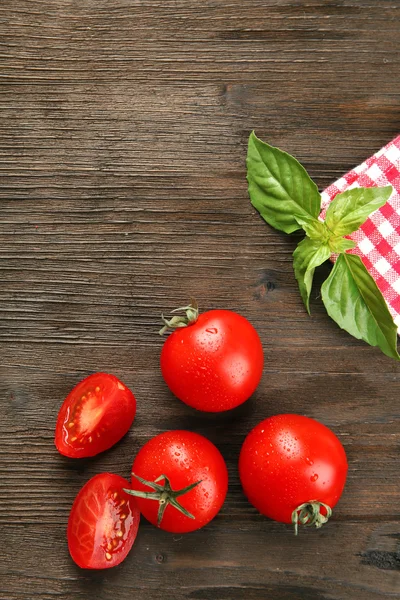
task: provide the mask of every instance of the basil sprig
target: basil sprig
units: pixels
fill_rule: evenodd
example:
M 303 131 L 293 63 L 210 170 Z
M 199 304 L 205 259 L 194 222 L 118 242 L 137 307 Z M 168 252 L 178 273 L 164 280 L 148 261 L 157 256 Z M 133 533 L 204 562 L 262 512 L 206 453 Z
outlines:
M 307 236 L 298 244 L 293 254 L 293 267 L 303 301 L 308 312 L 314 272 L 316 268 L 329 259 L 332 253 L 339 255 L 329 276 L 321 288 L 322 300 L 330 317 L 342 328 L 355 337 L 363 340 L 372 346 L 378 346 L 387 356 L 400 360 L 397 350 L 397 328 L 380 291 L 359 256 L 345 253 L 356 245 L 353 241 L 345 237 L 355 231 L 364 223 L 368 216 L 386 203 L 392 192 L 392 186 L 365 188 L 355 188 L 336 195 L 328 207 L 324 221 L 320 220 L 321 198 L 316 185 L 302 166 L 294 157 L 262 141 L 252 132 L 249 139 L 247 161 L 247 176 L 251 201 L 265 221 L 275 228 L 289 234 L 302 228 Z

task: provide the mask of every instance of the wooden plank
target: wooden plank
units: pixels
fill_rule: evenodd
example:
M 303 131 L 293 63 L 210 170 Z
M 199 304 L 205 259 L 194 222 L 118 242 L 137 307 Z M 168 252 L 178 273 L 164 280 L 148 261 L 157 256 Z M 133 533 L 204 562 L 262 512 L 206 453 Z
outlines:
M 330 598 L 346 600 L 361 596 L 371 600 L 397 596 L 400 573 L 365 564 L 366 559 L 359 555 L 360 547 L 368 548 L 391 535 L 400 533 L 399 524 L 388 521 L 384 524 L 333 523 L 316 537 L 311 530 L 294 540 L 292 530 L 267 521 L 234 523 L 226 518 L 218 517 L 214 524 L 197 533 L 184 536 L 172 536 L 164 532 L 155 532 L 149 524 L 141 527 L 137 543 L 123 565 L 107 572 L 87 572 L 80 570 L 70 561 L 64 543 L 64 526 L 14 526 L 10 541 L 10 550 L 20 553 L 23 570 L 10 558 L 7 564 L 8 576 L 2 587 L 11 600 L 21 597 L 28 587 L 32 598 L 95 598 L 106 599 L 112 594 L 124 600 L 142 593 L 152 599 L 160 597 L 160 592 L 171 598 L 208 600 L 218 599 L 270 597 L 288 600 L 303 598 L 315 600 Z M 52 556 L 52 570 L 48 573 L 48 545 L 61 549 Z M 349 559 L 347 570 L 343 572 L 343 546 Z M 196 548 L 196 556 L 194 561 L 193 544 Z M 390 548 L 396 545 L 392 538 Z

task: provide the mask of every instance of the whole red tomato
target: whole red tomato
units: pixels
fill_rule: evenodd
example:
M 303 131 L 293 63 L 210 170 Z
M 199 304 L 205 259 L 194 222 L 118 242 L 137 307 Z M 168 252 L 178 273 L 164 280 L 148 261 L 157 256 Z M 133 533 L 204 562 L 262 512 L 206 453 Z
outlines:
M 140 519 L 140 513 L 134 498 L 124 492 L 123 488 L 129 487 L 128 481 L 119 476 L 107 473 L 103 473 L 95 476 L 86 483 L 77 495 L 72 507 L 68 523 L 67 534 L 69 550 L 72 558 L 80 567 L 90 569 L 103 569 L 115 566 L 122 562 L 130 550 L 136 537 Z
M 245 402 L 255 390 L 261 378 L 263 367 L 263 351 L 259 336 L 249 321 L 239 314 L 226 310 L 212 310 L 198 315 L 197 304 L 180 310 L 186 310 L 187 317 L 173 317 L 162 331 L 170 327 L 178 327 L 164 342 L 161 354 L 161 369 L 164 380 L 174 395 L 190 406 L 201 411 L 216 412 L 229 410 Z
M 113 375 L 102 373 L 96 373 L 79 382 L 68 395 L 60 409 L 57 420 L 55 434 L 55 444 L 60 453 L 71 458 L 79 458 L 93 456 L 111 447 L 127 433 L 134 419 L 136 411 L 136 400 L 131 391 L 118 379 Z
M 297 524 L 321 526 L 331 516 L 331 510 L 339 500 L 345 484 L 348 466 L 345 452 L 341 443 L 334 433 L 321 423 L 309 418 L 293 414 L 282 414 L 265 419 L 250 432 L 243 444 L 239 459 L 239 474 L 244 491 L 249 500 L 261 513 L 274 520 L 286 523 L 294 523 L 297 534 Z
M 138 453 L 133 463 L 131 489 L 126 491 L 135 496 L 141 513 L 153 524 L 167 531 L 175 533 L 183 533 L 199 529 L 211 521 L 219 511 L 226 497 L 228 482 L 227 468 L 224 459 L 216 447 L 202 435 L 186 431 L 176 430 L 157 435 L 144 445 Z

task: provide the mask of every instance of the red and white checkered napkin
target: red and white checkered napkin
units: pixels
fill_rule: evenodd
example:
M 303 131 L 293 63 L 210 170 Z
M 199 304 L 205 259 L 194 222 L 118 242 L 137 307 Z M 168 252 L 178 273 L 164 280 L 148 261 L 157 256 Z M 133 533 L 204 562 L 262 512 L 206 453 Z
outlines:
M 361 227 L 349 237 L 355 241 L 357 245 L 350 253 L 359 255 L 381 291 L 397 326 L 400 327 L 400 134 L 366 161 L 355 168 L 327 188 L 322 194 L 322 206 L 324 210 L 321 215 L 324 219 L 326 208 L 338 193 L 356 187 L 367 187 L 392 185 L 393 193 L 385 205 L 373 213 Z

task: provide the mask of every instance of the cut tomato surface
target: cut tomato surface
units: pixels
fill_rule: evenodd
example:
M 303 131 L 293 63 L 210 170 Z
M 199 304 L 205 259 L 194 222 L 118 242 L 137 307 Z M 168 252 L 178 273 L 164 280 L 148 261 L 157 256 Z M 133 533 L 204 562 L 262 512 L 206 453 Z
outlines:
M 80 458 L 93 456 L 111 447 L 127 433 L 134 419 L 136 411 L 136 400 L 133 394 L 118 378 L 113 375 L 102 373 L 96 373 L 86 378 L 76 385 L 68 395 L 61 407 L 57 421 L 55 435 L 55 444 L 60 453 L 71 458 Z
M 102 473 L 89 480 L 79 492 L 73 504 L 68 523 L 67 534 L 69 550 L 72 558 L 80 567 L 90 569 L 101 569 L 113 567 L 122 562 L 130 550 L 136 538 L 140 518 L 140 514 L 135 499 L 124 492 L 122 488 L 129 488 L 129 482 L 122 477 L 108 473 Z

